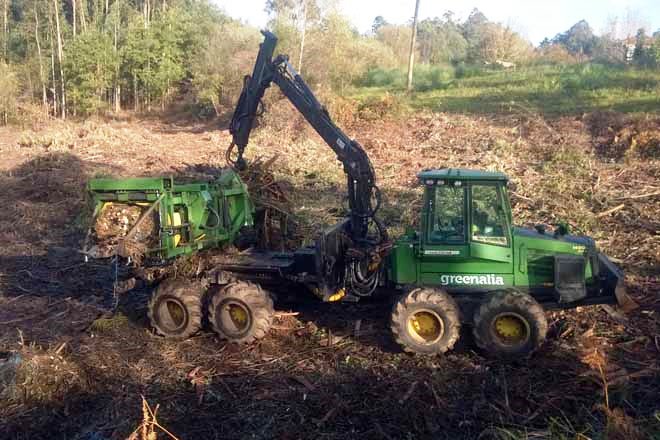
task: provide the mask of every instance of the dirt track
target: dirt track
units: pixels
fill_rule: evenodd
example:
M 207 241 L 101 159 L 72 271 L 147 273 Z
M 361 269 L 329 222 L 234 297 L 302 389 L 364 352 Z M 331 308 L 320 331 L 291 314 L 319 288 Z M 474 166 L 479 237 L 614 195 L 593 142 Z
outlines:
M 425 167 L 468 166 L 503 170 L 513 176 L 514 214 L 522 224 L 572 219 L 572 227 L 593 234 L 605 251 L 623 263 L 632 295 L 642 307 L 620 323 L 600 308 L 548 314 L 551 335 L 542 350 L 532 360 L 505 366 L 476 354 L 467 331 L 458 348 L 442 359 L 404 356 L 389 338 L 387 322 L 389 299 L 376 299 L 360 305 L 326 305 L 310 300 L 300 304 L 280 304 L 275 329 L 256 346 L 237 347 L 219 342 L 208 332 L 179 344 L 156 337 L 147 328 L 145 308 L 148 292 L 138 291 L 118 298 L 121 316 L 93 326 L 94 320 L 112 308 L 113 267 L 97 263 L 84 263 L 76 250 L 83 236 L 85 180 L 98 175 L 168 175 L 196 163 L 221 165 L 229 137 L 212 126 L 169 123 L 156 120 L 71 123 L 51 122 L 35 130 L 0 129 L 1 170 L 0 253 L 0 351 L 21 351 L 25 364 L 51 381 L 24 384 L 20 398 L 0 402 L 0 430 L 10 438 L 126 438 L 141 421 L 141 394 L 153 405 L 160 404 L 158 420 L 180 438 L 424 438 L 505 438 L 506 432 L 574 438 L 579 431 L 590 437 L 606 433 L 612 438 L 644 438 L 641 432 L 658 434 L 660 312 L 659 159 L 608 152 L 607 136 L 587 118 L 545 121 L 525 115 L 496 119 L 428 114 L 403 122 L 390 121 L 355 122 L 347 131 L 365 146 L 373 160 L 388 200 L 383 213 L 394 230 L 415 219 L 415 172 Z M 333 222 L 341 213 L 341 170 L 330 153 L 308 132 L 298 133 L 299 121 L 295 119 L 257 134 L 250 155 L 280 155 L 278 173 L 296 190 L 296 211 L 305 232 Z M 621 204 L 625 206 L 607 215 L 599 215 Z

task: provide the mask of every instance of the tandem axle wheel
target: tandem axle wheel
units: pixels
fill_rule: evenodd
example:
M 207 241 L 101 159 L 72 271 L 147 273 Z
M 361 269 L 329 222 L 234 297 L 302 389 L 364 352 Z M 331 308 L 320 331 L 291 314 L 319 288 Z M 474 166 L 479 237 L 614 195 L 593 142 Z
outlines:
M 264 337 L 270 328 L 273 317 L 273 302 L 269 293 L 256 284 L 248 282 L 237 281 L 224 286 L 212 296 L 208 309 L 208 320 L 212 328 L 222 339 L 237 343 L 249 343 Z M 158 334 L 170 339 L 186 339 L 198 332 L 202 326 L 202 306 L 205 290 L 200 283 L 180 278 L 182 279 L 166 279 L 157 286 L 148 305 L 148 315 L 152 326 Z

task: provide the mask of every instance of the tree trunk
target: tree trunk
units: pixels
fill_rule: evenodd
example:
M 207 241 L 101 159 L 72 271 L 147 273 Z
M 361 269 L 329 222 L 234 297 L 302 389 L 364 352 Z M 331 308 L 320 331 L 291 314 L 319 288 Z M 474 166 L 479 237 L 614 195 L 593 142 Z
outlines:
M 304 49 L 306 32 L 307 10 L 307 0 L 301 0 L 302 4 L 302 19 L 301 36 L 300 49 L 298 67 L 298 72 L 302 75 L 302 66 Z
M 53 115 L 57 117 L 58 111 L 58 103 L 57 86 L 56 79 L 55 60 L 54 39 L 53 32 L 52 13 L 52 9 L 49 4 L 48 19 L 48 37 L 50 49 L 51 66 L 52 86 L 50 89 L 53 97 Z
M 65 84 L 65 80 L 63 68 L 63 57 L 62 40 L 60 27 L 59 14 L 57 4 L 57 0 L 53 0 L 56 28 L 58 60 L 60 73 L 61 87 L 61 118 L 66 120 L 66 103 Z
M 8 0 L 3 0 L 3 61 L 8 62 Z
M 134 73 L 133 75 L 133 79 L 134 97 L 133 95 L 134 103 L 134 111 L 137 112 L 139 108 L 138 91 L 138 86 L 137 77 Z
M 420 0 L 416 0 L 415 11 L 413 21 L 411 41 L 408 68 L 407 90 L 410 91 L 412 90 L 413 80 L 413 71 L 414 59 L 415 45 L 417 29 L 417 23 L 419 7 Z
M 144 26 L 145 30 L 149 27 L 150 15 L 151 11 L 150 8 L 150 0 L 143 0 L 143 6 Z
M 45 79 L 43 63 L 39 33 L 39 21 L 37 8 L 35 3 L 34 7 L 35 29 L 35 37 L 37 50 L 37 54 L 39 62 L 39 72 L 42 91 L 42 103 L 44 111 L 48 111 L 46 83 Z
M 117 113 L 121 111 L 121 87 L 119 83 L 119 63 L 115 67 L 114 90 L 114 98 L 113 96 L 114 104 L 114 111 Z M 118 27 L 119 15 L 117 12 L 117 19 L 114 24 L 114 52 L 117 53 L 118 49 Z
M 79 4 L 80 11 L 79 15 L 79 19 L 81 26 L 80 25 L 81 32 L 86 32 L 87 30 L 86 23 L 87 25 L 85 12 L 86 4 L 86 0 L 79 0 L 78 4 Z
M 116 84 L 114 90 L 114 112 L 117 113 L 121 112 L 121 86 L 118 84 Z
M 72 19 L 73 17 L 72 24 L 72 29 L 74 38 L 76 37 L 77 33 L 77 7 L 76 0 L 72 0 Z

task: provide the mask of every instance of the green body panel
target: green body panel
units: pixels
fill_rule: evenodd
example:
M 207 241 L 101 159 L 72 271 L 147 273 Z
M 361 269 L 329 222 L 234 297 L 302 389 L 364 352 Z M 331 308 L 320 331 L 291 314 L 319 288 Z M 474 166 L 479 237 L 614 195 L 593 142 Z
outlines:
M 567 239 L 559 239 L 533 231 L 514 228 L 514 253 L 516 257 L 514 267 L 515 285 L 554 287 L 554 256 L 562 254 L 588 257 L 589 245 Z M 588 285 L 592 280 L 592 271 L 591 264 L 585 264 L 585 280 Z
M 426 187 L 419 231 L 408 233 L 396 241 L 389 257 L 389 280 L 396 285 L 432 285 L 458 289 L 489 290 L 513 286 L 529 289 L 551 289 L 554 285 L 555 257 L 559 255 L 581 256 L 585 258 L 585 280 L 587 285 L 593 281 L 591 262 L 587 255 L 596 251 L 592 240 L 584 237 L 561 236 L 557 237 L 534 230 L 521 229 L 512 226 L 511 210 L 506 192 L 507 177 L 501 173 L 451 169 L 425 171 L 417 175 Z M 503 227 L 499 239 L 501 243 L 480 242 L 475 240 L 472 233 L 465 232 L 461 243 L 438 243 L 433 241 L 432 229 L 441 206 L 434 206 L 437 188 L 443 185 L 458 188 L 457 195 L 464 188 L 465 199 L 462 225 L 474 225 L 472 217 L 472 186 L 477 185 L 495 189 L 501 194 L 500 217 Z
M 237 174 L 230 170 L 224 170 L 215 181 L 204 183 L 177 183 L 171 178 L 92 179 L 87 186 L 95 205 L 95 214 L 98 215 L 107 203 L 139 204 L 144 207 L 157 203 L 158 223 L 159 246 L 147 252 L 151 256 L 167 259 L 181 255 L 194 253 L 199 250 L 233 243 L 242 227 L 253 225 L 254 206 L 250 200 L 246 186 Z
M 395 280 L 399 284 L 415 284 L 418 277 L 417 272 L 418 266 L 416 256 L 418 249 L 418 245 L 413 236 L 406 235 L 397 240 L 389 257 L 388 272 L 388 279 Z

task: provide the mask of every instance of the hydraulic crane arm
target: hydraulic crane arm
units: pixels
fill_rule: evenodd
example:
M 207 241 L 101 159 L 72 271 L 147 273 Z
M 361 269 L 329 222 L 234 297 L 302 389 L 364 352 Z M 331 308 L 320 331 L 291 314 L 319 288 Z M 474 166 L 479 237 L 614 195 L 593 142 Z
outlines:
M 230 131 L 233 137 L 233 143 L 238 149 L 238 157 L 234 163 L 239 168 L 246 166 L 242 155 L 248 143 L 254 120 L 259 111 L 259 104 L 266 90 L 272 82 L 278 85 L 283 93 L 337 155 L 338 160 L 342 163 L 346 174 L 350 214 L 350 237 L 357 246 L 377 245 L 387 239 L 385 229 L 375 216 L 380 204 L 380 193 L 376 185 L 373 167 L 364 149 L 355 141 L 351 139 L 338 127 L 334 124 L 327 111 L 318 101 L 308 86 L 287 60 L 287 56 L 279 55 L 273 60 L 274 51 L 277 41 L 276 36 L 268 31 L 262 31 L 265 38 L 260 48 L 251 77 L 247 77 L 230 125 Z M 369 224 L 374 224 L 378 232 L 378 239 L 369 238 Z
M 316 243 L 315 263 L 317 277 L 315 291 L 327 300 L 343 296 L 344 292 L 357 296 L 369 296 L 379 284 L 381 262 L 391 246 L 385 228 L 376 216 L 381 200 L 380 191 L 376 185 L 374 170 L 364 149 L 334 124 L 327 111 L 318 101 L 308 86 L 283 55 L 273 56 L 277 40 L 275 35 L 267 31 L 262 31 L 264 37 L 255 64 L 252 76 L 247 76 L 230 125 L 230 131 L 233 137 L 232 144 L 227 152 L 227 162 L 240 169 L 246 166 L 242 155 L 248 143 L 251 131 L 266 89 L 274 82 L 335 153 L 338 159 L 343 165 L 347 180 L 347 188 L 350 212 L 347 220 L 324 232 Z M 233 148 L 238 149 L 236 161 L 231 159 Z

